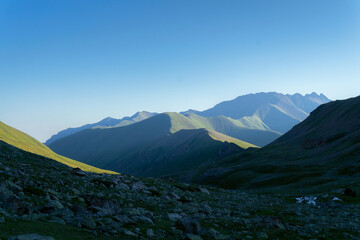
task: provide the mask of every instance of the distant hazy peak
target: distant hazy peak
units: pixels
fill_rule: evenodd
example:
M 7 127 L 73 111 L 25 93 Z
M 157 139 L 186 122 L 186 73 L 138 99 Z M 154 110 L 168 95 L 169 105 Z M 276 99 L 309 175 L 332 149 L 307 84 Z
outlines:
M 153 115 L 157 113 L 154 113 L 146 111 L 139 111 L 137 112 L 133 115 L 132 114 L 131 118 L 143 115 Z
M 157 114 L 158 113 L 153 113 L 145 111 L 141 111 L 136 113 L 130 117 L 125 117 L 121 119 L 111 118 L 113 117 L 107 117 L 98 122 L 90 124 L 87 124 L 79 127 L 73 128 L 68 128 L 59 132 L 46 141 L 45 144 L 48 145 L 60 139 L 80 131 L 92 128 L 101 128 L 116 127 L 125 126 L 133 123 L 138 122 L 153 116 Z

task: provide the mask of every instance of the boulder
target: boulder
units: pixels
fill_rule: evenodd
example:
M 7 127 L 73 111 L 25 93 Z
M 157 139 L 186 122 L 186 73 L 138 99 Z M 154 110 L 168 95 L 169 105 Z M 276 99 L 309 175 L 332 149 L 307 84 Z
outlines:
M 86 176 L 86 172 L 83 171 L 79 168 L 74 168 L 72 171 L 73 174 L 79 176 Z
M 189 217 L 183 217 L 185 218 L 178 219 L 176 223 L 176 227 L 181 230 L 187 233 L 194 234 L 199 234 L 200 230 L 201 232 L 201 227 L 199 221 L 193 218 Z
M 358 195 L 355 191 L 349 188 L 346 188 L 344 192 L 344 195 L 352 197 L 357 197 Z

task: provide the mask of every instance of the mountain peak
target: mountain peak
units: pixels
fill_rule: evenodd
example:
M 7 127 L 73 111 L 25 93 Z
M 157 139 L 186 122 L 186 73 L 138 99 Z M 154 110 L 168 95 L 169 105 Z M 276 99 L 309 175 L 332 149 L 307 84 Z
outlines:
M 324 96 L 320 96 L 316 93 L 307 94 L 304 96 L 298 93 L 293 94 L 293 95 L 274 92 L 260 92 L 240 96 L 232 100 L 225 101 L 218 104 L 211 108 L 204 111 L 198 111 L 190 110 L 182 113 L 182 114 L 188 116 L 190 112 L 205 117 L 213 117 L 221 115 L 235 119 L 239 119 L 246 117 L 258 116 L 269 128 L 280 133 L 284 133 L 292 128 L 293 126 L 306 118 L 308 114 L 321 104 L 331 101 Z

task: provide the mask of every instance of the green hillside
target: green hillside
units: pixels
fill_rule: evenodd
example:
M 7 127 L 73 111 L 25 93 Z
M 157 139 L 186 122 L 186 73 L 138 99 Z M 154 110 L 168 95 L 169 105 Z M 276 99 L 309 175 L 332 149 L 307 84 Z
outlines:
M 193 113 L 185 115 L 197 128 L 204 128 L 224 134 L 232 137 L 261 147 L 266 145 L 281 136 L 281 134 L 277 132 L 273 131 L 264 124 L 259 117 L 255 116 L 249 117 L 245 117 L 238 119 L 234 119 L 227 117 L 223 116 L 207 117 L 203 117 Z
M 114 172 L 105 170 L 90 166 L 85 164 L 68 158 L 55 153 L 50 149 L 46 146 L 35 139 L 24 133 L 18 130 L 7 125 L 0 121 L 0 140 L 20 149 L 42 156 L 53 159 L 59 162 L 67 165 L 71 167 L 78 167 L 85 171 L 101 173 L 109 173 L 113 174 Z
M 253 146 L 263 146 L 273 141 L 278 138 L 281 134 L 277 132 L 270 130 L 257 116 L 249 117 L 245 117 L 237 120 L 229 118 L 224 116 L 208 117 L 204 117 L 197 115 L 193 113 L 187 114 L 181 114 L 173 112 L 164 113 L 169 116 L 171 121 L 171 125 L 170 132 L 173 133 L 183 129 L 199 129 L 203 128 L 211 131 L 215 131 L 229 136 L 227 138 L 229 142 L 238 143 L 240 147 L 244 147 L 243 142 L 246 142 Z
M 252 144 L 226 135 L 215 131 L 209 131 L 209 136 L 213 138 L 215 140 L 221 141 L 222 142 L 226 142 L 233 143 L 239 146 L 244 149 L 250 148 L 250 147 L 254 148 L 258 148 L 258 146 Z
M 359 177 L 360 167 L 360 96 L 352 99 L 332 102 L 322 105 L 312 112 L 308 118 L 277 140 L 262 149 L 255 149 L 231 156 L 196 172 L 198 182 L 213 184 L 229 188 L 243 188 L 252 189 L 267 188 L 276 189 L 285 187 L 294 189 L 323 188 L 330 189 L 344 183 L 350 183 Z M 221 172 L 217 171 L 222 168 Z

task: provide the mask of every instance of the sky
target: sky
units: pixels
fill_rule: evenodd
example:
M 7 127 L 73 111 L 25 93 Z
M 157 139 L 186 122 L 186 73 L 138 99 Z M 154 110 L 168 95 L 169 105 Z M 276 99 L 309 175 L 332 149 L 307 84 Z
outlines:
M 224 1 L 200 0 L 149 1 L 129 0 L 114 1 L 74 0 L 51 1 L 45 0 L 1 0 L 0 5 L 0 121 L 27 133 L 43 142 L 62 129 L 96 122 L 106 117 L 120 118 L 143 110 L 155 112 L 183 111 L 189 109 L 204 110 L 220 102 L 250 93 L 275 91 L 282 93 L 322 93 L 331 99 L 344 99 L 360 95 L 360 0 L 228 0 Z

